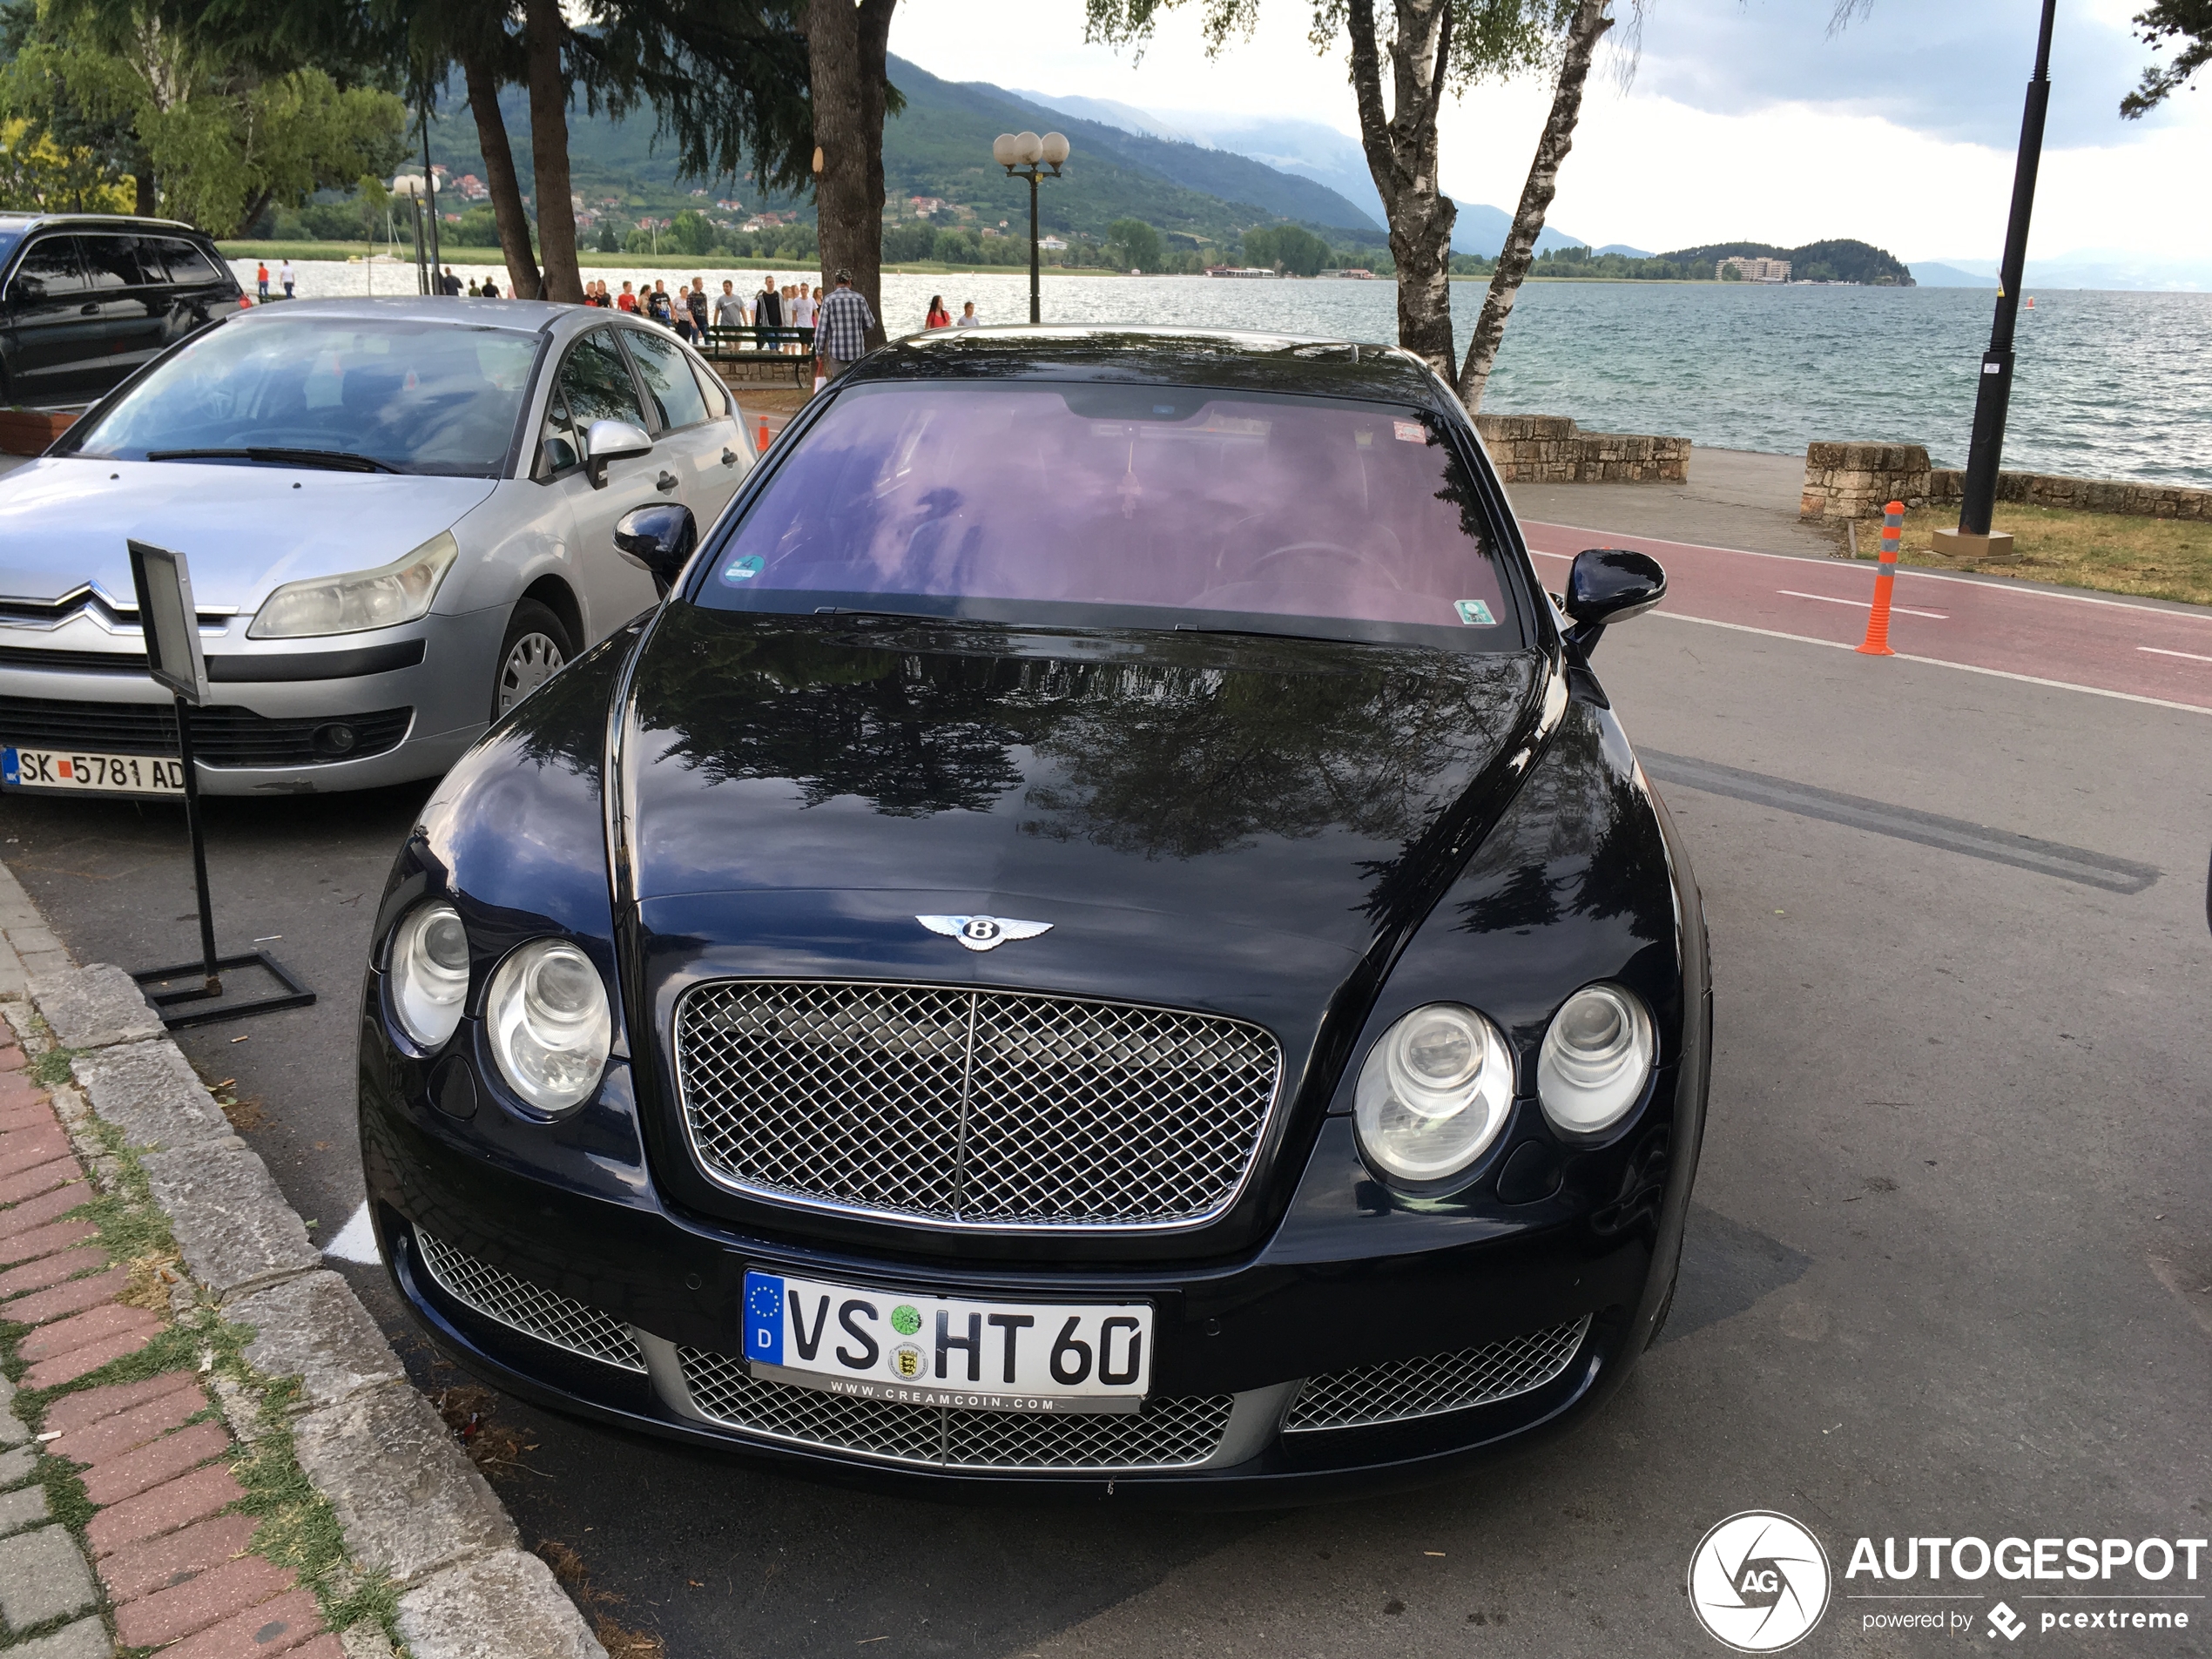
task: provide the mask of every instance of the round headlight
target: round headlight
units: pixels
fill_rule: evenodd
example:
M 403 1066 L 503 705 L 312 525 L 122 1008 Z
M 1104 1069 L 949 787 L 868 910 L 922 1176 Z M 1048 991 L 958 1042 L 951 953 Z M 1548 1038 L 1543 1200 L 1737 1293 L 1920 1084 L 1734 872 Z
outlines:
M 1621 986 L 1598 983 L 1583 987 L 1568 998 L 1554 1018 L 1541 1049 L 1537 1086 L 1544 1112 L 1556 1127 L 1569 1133 L 1589 1134 L 1608 1129 L 1629 1110 L 1641 1096 L 1655 1061 L 1656 1043 L 1651 1018 L 1639 998 Z
M 564 941 L 540 940 L 519 948 L 502 962 L 492 979 L 486 1003 L 486 1020 L 495 1058 L 505 1079 L 527 1103 L 548 1113 L 563 1112 L 582 1104 L 597 1089 L 610 1049 L 611 1024 L 608 997 L 598 973 L 581 950 Z
M 1513 1062 L 1502 1036 L 1485 1016 L 1459 1005 L 1436 1002 L 1414 1010 L 1397 1021 L 1369 1050 L 1355 1090 L 1355 1123 L 1364 1155 L 1383 1173 L 1411 1183 L 1439 1180 L 1462 1170 L 1490 1145 L 1503 1126 L 1513 1098 Z
M 390 954 L 392 1005 L 395 1017 L 408 1036 L 428 1051 L 440 1048 L 451 1037 L 459 1022 L 469 981 L 469 949 L 464 925 L 452 905 L 439 901 L 419 906 L 404 918 L 395 933 Z

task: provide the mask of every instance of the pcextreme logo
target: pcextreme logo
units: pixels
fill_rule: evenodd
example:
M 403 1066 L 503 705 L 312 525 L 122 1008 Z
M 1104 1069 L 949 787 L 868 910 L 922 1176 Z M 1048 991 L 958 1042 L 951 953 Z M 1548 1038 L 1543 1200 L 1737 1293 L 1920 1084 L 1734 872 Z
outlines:
M 1774 1512 L 1753 1510 L 1732 1515 L 1709 1530 L 1692 1554 L 1687 1590 L 1691 1608 L 1707 1632 L 1730 1648 L 1744 1653 L 1771 1654 L 1791 1647 L 1811 1632 L 1828 1606 L 1831 1575 L 1824 1548 L 1810 1531 L 1791 1518 Z

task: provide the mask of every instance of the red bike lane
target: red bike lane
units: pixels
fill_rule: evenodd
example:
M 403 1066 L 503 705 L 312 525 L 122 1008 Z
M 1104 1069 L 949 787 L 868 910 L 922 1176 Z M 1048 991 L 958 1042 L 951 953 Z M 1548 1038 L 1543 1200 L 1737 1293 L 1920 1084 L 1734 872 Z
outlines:
M 2118 597 L 2030 588 L 1904 567 L 1896 582 L 1889 641 L 1898 657 L 2193 710 L 2212 711 L 2212 610 L 2170 609 Z M 1585 547 L 1614 546 L 1644 551 L 1661 561 L 1669 575 L 1669 597 L 1659 615 L 1834 646 L 1854 647 L 1864 638 L 1876 575 L 1873 563 L 1819 560 L 1679 543 L 1523 519 L 1522 531 L 1547 586 L 1558 590 L 1573 554 Z

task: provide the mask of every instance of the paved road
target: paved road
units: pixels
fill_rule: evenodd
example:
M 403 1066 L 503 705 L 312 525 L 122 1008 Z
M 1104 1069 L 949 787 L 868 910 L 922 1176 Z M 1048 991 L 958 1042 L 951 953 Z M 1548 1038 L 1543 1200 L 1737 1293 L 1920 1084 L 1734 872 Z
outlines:
M 1888 640 L 1894 652 L 1931 661 L 2212 710 L 2212 610 L 1906 567 L 1895 580 Z M 1573 553 L 1602 537 L 1605 543 L 1647 551 L 1664 564 L 1669 578 L 1669 620 L 1710 623 L 1851 648 L 1865 639 L 1876 568 L 1868 563 L 1818 561 L 1761 551 L 1726 549 L 1524 520 L 1524 532 L 1545 580 L 1561 583 Z
M 1104 1510 L 967 1509 L 817 1487 L 502 1406 L 531 1448 L 498 1481 L 531 1537 L 575 1548 L 620 1624 L 664 1637 L 670 1656 L 1313 1654 L 1706 1654 L 1679 1588 L 1691 1546 L 1721 1516 L 1755 1506 L 1797 1514 L 1839 1552 L 1858 1534 L 2202 1536 L 2212 1481 L 2212 1199 L 2202 1127 L 2212 1087 L 2202 1015 L 2212 952 L 2203 914 L 2212 719 L 2199 712 L 1833 648 L 1834 625 L 1757 632 L 1652 619 L 1612 631 L 1597 665 L 1689 839 L 1710 907 L 1720 1008 L 1712 1116 L 1676 1320 L 1624 1397 L 1570 1440 L 1471 1480 L 1413 1497 L 1281 1514 L 1195 1518 Z M 422 791 L 343 801 L 212 802 L 212 878 L 226 947 L 265 935 L 326 995 L 317 1008 L 187 1036 L 195 1060 L 261 1107 L 247 1133 L 324 1238 L 360 1200 L 351 1125 L 352 999 L 381 876 Z M 0 803 L 0 850 L 81 958 L 144 964 L 191 954 L 190 886 L 173 809 L 9 798 Z M 1767 563 L 1682 559 L 1679 606 L 1766 605 Z M 1935 1652 L 1940 1640 L 1860 1635 L 1861 1603 L 1839 1602 L 1805 1653 Z M 408 1337 L 374 1270 L 349 1269 L 427 1385 L 456 1380 Z M 2006 858 L 2012 835 L 2083 850 L 2071 877 Z M 2196 1635 L 2155 1644 L 2114 1637 L 2097 1652 L 2203 1653 Z M 1995 832 L 1932 843 L 1927 814 Z M 1786 585 L 1868 578 L 1807 564 Z M 2044 678 L 2085 680 L 2103 671 L 2065 657 Z

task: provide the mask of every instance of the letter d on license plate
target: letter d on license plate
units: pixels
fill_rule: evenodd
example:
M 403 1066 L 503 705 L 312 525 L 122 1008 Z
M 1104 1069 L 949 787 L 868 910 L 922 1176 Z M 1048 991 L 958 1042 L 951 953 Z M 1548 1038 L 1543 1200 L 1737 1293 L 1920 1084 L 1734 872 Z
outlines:
M 1153 1346 L 1150 1305 L 1014 1304 L 844 1285 L 751 1271 L 745 1275 L 743 1346 L 755 1376 L 863 1399 L 963 1409 L 1039 1412 L 1109 1413 L 1137 1411 L 1149 1387 Z

